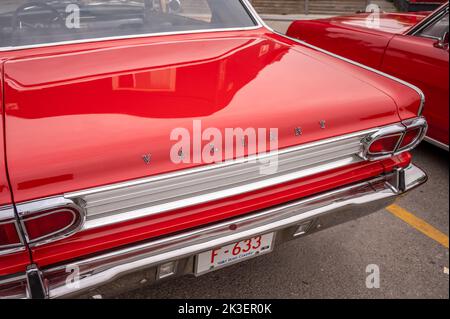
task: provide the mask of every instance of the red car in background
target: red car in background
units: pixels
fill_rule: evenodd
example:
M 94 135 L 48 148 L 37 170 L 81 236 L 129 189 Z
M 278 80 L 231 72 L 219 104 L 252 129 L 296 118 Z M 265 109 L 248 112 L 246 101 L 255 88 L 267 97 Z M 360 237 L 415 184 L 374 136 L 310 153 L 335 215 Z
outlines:
M 390 74 L 415 85 L 422 89 L 426 98 L 426 104 L 423 115 L 428 119 L 429 127 L 426 140 L 444 149 L 449 150 L 449 46 L 448 39 L 449 23 L 448 2 L 432 13 L 365 13 L 325 19 L 293 22 L 287 31 L 287 35 L 332 52 L 336 54 Z

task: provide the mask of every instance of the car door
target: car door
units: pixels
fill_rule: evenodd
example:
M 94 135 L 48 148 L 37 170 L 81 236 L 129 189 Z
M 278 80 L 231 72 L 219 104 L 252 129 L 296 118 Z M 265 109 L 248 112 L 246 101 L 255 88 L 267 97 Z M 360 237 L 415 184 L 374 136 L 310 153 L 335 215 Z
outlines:
M 385 57 L 382 66 L 382 70 L 388 73 L 398 77 L 415 85 L 422 89 L 426 97 L 426 103 L 424 114 L 427 118 L 429 125 L 428 137 L 432 139 L 448 146 L 449 142 L 448 130 L 449 126 L 449 55 L 448 40 L 446 45 L 444 39 L 448 34 L 449 24 L 448 7 L 432 17 L 429 22 L 423 24 L 411 34 L 401 35 L 396 35 L 391 41 L 386 51 Z

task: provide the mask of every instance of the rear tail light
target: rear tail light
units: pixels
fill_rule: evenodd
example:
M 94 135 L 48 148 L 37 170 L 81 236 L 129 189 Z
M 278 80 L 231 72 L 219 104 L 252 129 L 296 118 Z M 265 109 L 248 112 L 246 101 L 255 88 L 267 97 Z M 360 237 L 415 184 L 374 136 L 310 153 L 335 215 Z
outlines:
M 56 201 L 54 199 L 49 202 L 52 206 L 43 206 L 37 209 L 34 203 L 18 205 L 19 217 L 26 241 L 32 246 L 40 245 L 46 243 L 61 239 L 69 236 L 80 230 L 85 220 L 85 215 L 81 208 L 69 200 L 63 199 Z
M 371 144 L 369 148 L 369 153 L 372 154 L 392 154 L 396 149 L 402 137 L 402 134 L 394 134 L 385 137 L 381 137 L 373 142 Z
M 416 141 L 420 138 L 422 130 L 421 128 L 414 128 L 409 130 L 404 134 L 404 135 L 399 147 L 400 150 L 407 148 L 416 143 Z
M 1 222 L 0 220 L 0 249 L 9 248 L 21 245 L 21 241 L 18 232 L 15 221 Z
M 82 209 L 72 201 L 63 198 L 53 199 L 41 202 L 37 207 L 36 202 L 32 202 L 18 205 L 17 208 L 19 215 L 18 220 L 12 206 L 0 207 L 0 255 L 9 254 L 26 249 L 25 243 L 31 246 L 35 246 L 64 238 L 73 234 L 81 228 L 85 220 L 85 214 L 83 209 Z
M 23 250 L 24 246 L 13 208 L 10 206 L 5 207 L 0 207 L 0 255 L 14 252 L 19 250 Z
M 365 159 L 372 160 L 377 160 L 393 156 L 412 149 L 420 143 L 425 136 L 427 129 L 427 123 L 425 119 L 421 117 L 406 121 L 401 124 L 393 125 L 379 130 L 363 140 L 364 150 L 362 155 Z
M 30 243 L 38 241 L 64 233 L 79 224 L 78 220 L 80 217 L 74 210 L 66 209 L 52 211 L 36 214 L 32 216 L 28 216 L 22 220 L 27 239 Z

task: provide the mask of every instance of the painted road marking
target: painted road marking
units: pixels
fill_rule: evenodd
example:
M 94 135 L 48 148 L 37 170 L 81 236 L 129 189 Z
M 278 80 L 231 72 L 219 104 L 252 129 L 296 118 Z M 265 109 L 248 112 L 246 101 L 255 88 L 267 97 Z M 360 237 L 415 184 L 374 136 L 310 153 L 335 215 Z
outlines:
M 448 249 L 449 247 L 449 240 L 448 236 L 435 228 L 423 220 L 414 215 L 401 207 L 394 204 L 386 208 L 388 211 L 408 224 L 424 234 L 429 237 L 436 241 Z

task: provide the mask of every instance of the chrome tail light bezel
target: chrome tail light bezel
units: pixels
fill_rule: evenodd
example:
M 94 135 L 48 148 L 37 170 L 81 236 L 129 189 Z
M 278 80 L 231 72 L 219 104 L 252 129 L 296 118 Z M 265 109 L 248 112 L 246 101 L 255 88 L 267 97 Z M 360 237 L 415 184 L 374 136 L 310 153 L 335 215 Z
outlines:
M 46 244 L 69 237 L 81 230 L 86 220 L 86 215 L 83 208 L 72 200 L 61 197 L 56 197 L 43 200 L 35 201 L 17 205 L 17 210 L 19 215 L 19 219 L 22 227 L 26 243 L 31 247 L 34 247 Z M 30 238 L 27 228 L 26 222 L 33 219 L 59 213 L 62 211 L 70 211 L 73 215 L 72 223 L 69 225 L 56 231 L 37 238 Z
M 397 152 L 403 152 L 411 150 L 418 146 L 424 139 L 428 130 L 428 125 L 426 119 L 423 117 L 419 117 L 421 118 L 417 118 L 409 120 L 403 122 L 406 128 L 405 133 L 402 138 L 399 145 L 403 142 L 403 139 L 408 131 L 419 128 L 421 130 L 414 141 L 414 142 L 411 143 L 402 148 L 398 148 Z
M 362 140 L 363 150 L 361 154 L 361 157 L 366 160 L 372 161 L 384 159 L 412 150 L 425 138 L 428 128 L 428 124 L 424 117 L 420 117 L 408 120 L 395 124 L 390 126 L 381 128 L 372 134 L 366 137 Z M 393 150 L 388 152 L 373 153 L 369 150 L 373 143 L 379 140 L 394 135 L 400 135 L 397 143 Z M 407 132 L 418 128 L 421 130 L 413 142 L 401 148 L 400 147 Z

